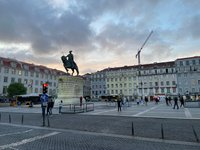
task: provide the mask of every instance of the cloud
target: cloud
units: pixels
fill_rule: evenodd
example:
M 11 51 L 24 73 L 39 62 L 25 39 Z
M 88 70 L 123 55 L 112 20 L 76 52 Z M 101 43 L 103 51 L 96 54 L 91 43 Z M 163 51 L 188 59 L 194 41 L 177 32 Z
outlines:
M 198 54 L 200 28 L 199 5 L 199 0 L 192 0 L 189 2 L 186 0 L 169 1 L 163 0 L 125 0 L 121 1 L 117 0 L 75 0 L 71 1 L 59 0 L 0 0 L 0 44 L 9 45 L 28 45 L 27 47 L 20 50 L 20 46 L 7 47 L 8 52 L 4 52 L 5 49 L 0 47 L 2 55 L 14 55 L 19 59 L 49 66 L 59 66 L 63 69 L 60 59 L 60 55 L 65 55 L 72 49 L 75 56 L 75 60 L 80 68 L 83 72 L 96 69 L 100 70 L 108 67 L 112 67 L 137 64 L 137 59 L 135 59 L 135 55 L 152 29 L 154 32 L 142 51 L 141 56 L 142 62 L 147 63 L 151 63 L 157 61 L 167 61 L 179 56 L 177 50 L 193 49 Z

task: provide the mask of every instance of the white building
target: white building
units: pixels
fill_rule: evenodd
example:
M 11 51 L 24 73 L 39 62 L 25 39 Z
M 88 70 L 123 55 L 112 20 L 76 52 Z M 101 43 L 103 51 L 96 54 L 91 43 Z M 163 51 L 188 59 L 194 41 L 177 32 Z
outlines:
M 138 79 L 138 93 L 140 97 L 148 96 L 149 97 L 152 99 L 155 95 L 161 96 L 162 95 L 176 95 L 178 94 L 177 85 L 177 75 L 176 73 L 175 62 L 173 61 L 169 62 L 164 62 L 160 63 L 146 64 L 139 66 L 138 67 L 137 75 Z
M 175 61 L 176 65 L 177 74 L 178 84 L 178 93 L 182 95 L 190 94 L 191 95 L 195 96 L 200 95 L 200 56 L 194 56 L 196 57 L 180 58 Z
M 37 65 L 31 64 L 24 62 L 18 61 L 14 59 L 0 57 L 0 96 L 6 96 L 7 94 L 7 89 L 10 84 L 16 82 L 21 83 L 25 84 L 24 85 L 27 89 L 27 94 L 34 93 L 42 93 L 42 84 L 46 82 L 48 82 L 48 94 L 51 95 L 56 95 L 57 93 L 58 76 L 61 75 L 65 74 L 64 72 L 54 69 L 48 68 L 44 66 Z

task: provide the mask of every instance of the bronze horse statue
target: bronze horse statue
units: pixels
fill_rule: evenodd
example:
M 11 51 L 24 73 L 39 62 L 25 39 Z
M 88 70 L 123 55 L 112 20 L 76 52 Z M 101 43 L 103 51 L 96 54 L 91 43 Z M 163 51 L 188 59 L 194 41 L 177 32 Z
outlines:
M 77 73 L 78 76 L 79 74 L 79 72 L 77 64 L 75 62 L 71 62 L 68 60 L 67 60 L 66 56 L 62 56 L 61 59 L 63 63 L 63 65 L 67 72 L 68 74 L 68 68 L 72 70 L 72 77 L 75 69 Z M 73 64 L 73 65 L 70 64 L 74 63 Z

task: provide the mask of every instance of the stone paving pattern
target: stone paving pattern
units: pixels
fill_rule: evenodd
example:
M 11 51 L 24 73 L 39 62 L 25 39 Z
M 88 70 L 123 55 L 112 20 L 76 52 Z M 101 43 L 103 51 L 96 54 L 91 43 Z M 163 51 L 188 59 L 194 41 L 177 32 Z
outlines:
M 195 119 L 187 119 L 187 115 L 185 115 L 185 109 L 174 110 L 170 107 L 165 106 L 164 103 L 157 106 L 153 103 L 146 106 L 139 106 L 133 105 L 122 110 L 122 112 L 117 112 L 116 108 L 113 104 L 106 106 L 100 103 L 95 106 L 95 111 L 79 114 L 57 114 L 57 108 L 54 109 L 54 114 L 49 117 L 50 129 L 66 129 L 66 132 L 62 132 L 52 137 L 50 137 L 27 144 L 19 145 L 17 149 L 47 149 L 47 144 L 49 149 L 85 149 L 89 150 L 96 149 L 120 149 L 142 149 L 171 149 L 169 150 L 178 149 L 200 149 L 200 143 L 199 146 L 186 145 L 182 144 L 179 145 L 162 142 L 139 140 L 122 137 L 125 136 L 132 137 L 132 122 L 134 125 L 135 137 L 142 137 L 156 139 L 161 139 L 161 124 L 163 124 L 165 140 L 172 140 L 177 141 L 197 143 L 192 129 L 192 125 L 194 127 L 199 138 L 200 138 L 200 119 L 197 119 L 199 112 L 199 108 L 187 108 L 191 114 L 192 118 L 196 113 Z M 41 108 L 38 107 L 34 108 L 12 108 L 8 107 L 6 113 L 6 108 L 0 108 L 1 115 L 0 119 L 0 123 L 16 124 L 21 125 L 23 115 L 23 124 L 21 128 L 14 127 L 10 130 L 23 131 L 25 125 L 37 126 L 42 128 L 42 123 Z M 18 137 L 17 134 L 11 137 L 5 139 L 0 137 L 0 145 L 3 145 L 31 137 L 48 133 L 47 120 L 46 125 L 47 129 L 43 130 L 35 129 L 28 134 Z M 0 126 L 0 135 L 8 129 L 8 126 Z M 146 116 L 153 116 L 157 115 L 157 118 L 151 118 Z M 173 114 L 171 119 L 167 114 Z M 9 114 L 11 119 L 11 123 L 9 123 Z M 101 134 L 106 134 L 112 136 L 105 136 Z M 83 134 L 82 132 L 87 132 L 87 134 Z M 69 132 L 71 131 L 78 131 L 76 132 Z

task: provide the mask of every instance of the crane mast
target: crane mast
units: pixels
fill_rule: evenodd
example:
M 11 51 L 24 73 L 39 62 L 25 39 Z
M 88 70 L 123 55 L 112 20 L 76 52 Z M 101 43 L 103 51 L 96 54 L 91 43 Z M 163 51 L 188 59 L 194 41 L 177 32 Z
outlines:
M 138 65 L 140 65 L 140 55 L 141 51 L 149 39 L 153 32 L 152 30 L 150 33 L 143 44 L 142 45 L 140 49 L 138 51 L 136 55 L 136 58 L 138 58 Z

